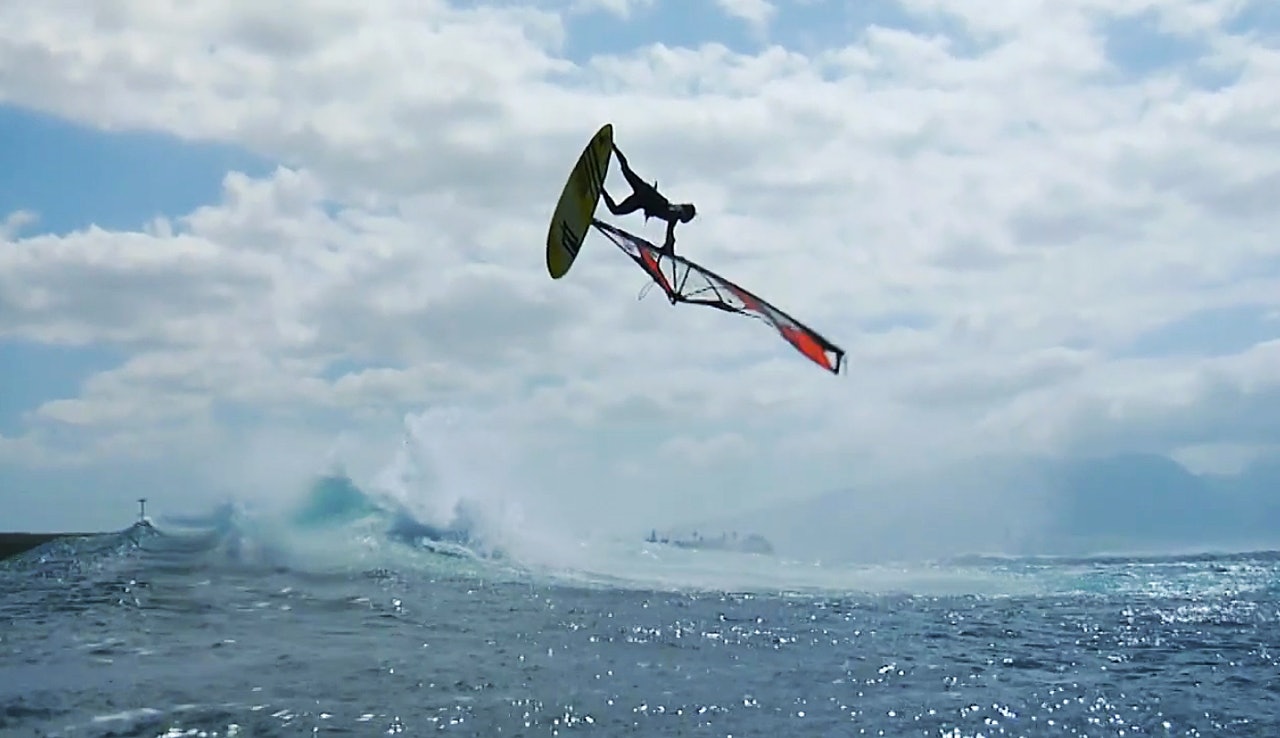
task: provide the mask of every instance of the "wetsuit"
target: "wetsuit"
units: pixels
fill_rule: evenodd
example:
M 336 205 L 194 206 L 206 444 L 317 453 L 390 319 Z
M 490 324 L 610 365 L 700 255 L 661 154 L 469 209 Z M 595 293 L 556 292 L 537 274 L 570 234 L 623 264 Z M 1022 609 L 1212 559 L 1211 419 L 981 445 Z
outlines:
M 620 203 L 615 202 L 606 189 L 602 194 L 606 204 L 611 213 L 618 217 L 640 210 L 644 212 L 646 221 L 651 217 L 661 219 L 667 223 L 667 233 L 663 249 L 674 255 L 674 229 L 677 222 L 689 222 L 696 214 L 696 208 L 691 204 L 673 204 L 657 190 L 657 181 L 650 185 L 632 171 L 625 156 L 615 145 L 614 150 L 625 178 L 632 189 L 632 193 Z

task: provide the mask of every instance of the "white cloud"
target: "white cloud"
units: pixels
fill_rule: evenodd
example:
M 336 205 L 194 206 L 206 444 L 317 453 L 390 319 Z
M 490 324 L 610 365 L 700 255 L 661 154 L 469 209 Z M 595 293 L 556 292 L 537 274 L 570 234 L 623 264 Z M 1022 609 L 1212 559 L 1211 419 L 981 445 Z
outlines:
M 160 437 L 152 452 L 217 437 L 229 407 L 269 427 L 324 412 L 329 422 L 314 433 L 387 433 L 405 413 L 444 402 L 475 408 L 528 452 L 515 462 L 531 489 L 606 521 L 651 513 L 678 499 L 693 518 L 733 495 L 741 502 L 815 491 L 886 471 L 976 452 L 1156 446 L 1167 450 L 1208 442 L 1214 392 L 1245 396 L 1269 348 L 1223 360 L 1119 358 L 1134 338 L 1193 311 L 1248 302 L 1280 307 L 1280 231 L 1266 215 L 1280 172 L 1275 122 L 1280 119 L 1279 54 L 1221 27 L 1236 5 L 1165 2 L 948 4 L 914 0 L 902 4 L 921 19 L 946 19 L 927 30 L 873 27 L 843 45 L 808 55 L 775 44 L 749 55 L 718 45 L 624 49 L 575 64 L 562 56 L 568 26 L 550 7 L 313 3 L 304 22 L 277 5 L 6 4 L 0 15 L 0 99 L 109 128 L 139 127 L 243 145 L 287 164 L 264 180 L 229 175 L 222 202 L 133 232 L 86 231 L 21 238 L 7 225 L 0 248 L 0 333 L 47 341 L 118 343 L 133 351 L 132 360 L 33 412 L 31 436 L 70 424 L 124 444 L 148 424 L 188 423 L 193 432 Z M 847 377 L 827 376 L 754 321 L 634 296 L 646 278 L 602 238 L 593 238 L 566 280 L 547 279 L 541 250 L 550 206 L 586 136 L 608 119 L 638 173 L 699 204 L 700 218 L 682 228 L 681 251 L 766 297 L 850 351 Z M 1145 77 L 1118 73 L 1103 38 L 1109 18 L 1151 13 L 1166 31 L 1205 39 L 1205 58 Z M 1274 427 L 1247 423 L 1231 443 L 1276 442 Z M 1189 70 L 1210 65 L 1229 81 L 1203 88 Z M 699 479 L 720 491 L 689 497 Z M 665 468 L 661 487 L 639 469 Z
M 654 7 L 655 0 L 575 0 L 571 5 L 571 11 L 582 13 L 594 11 L 605 11 L 623 18 L 631 18 L 634 10 Z M 562 3 L 557 0 L 544 0 L 545 7 L 552 8 L 561 7 Z
M 1260 458 L 1274 455 L 1280 450 L 1280 446 L 1263 444 L 1220 443 L 1212 442 L 1203 444 L 1194 444 L 1174 449 L 1169 455 L 1193 473 L 1204 474 L 1237 474 L 1247 468 L 1249 464 Z
M 7 239 L 15 237 L 23 230 L 36 223 L 39 219 L 35 213 L 25 210 L 19 210 L 8 214 L 0 225 L 0 238 Z
M 767 0 L 715 0 L 718 7 L 729 16 L 745 21 L 757 32 L 763 32 L 772 20 L 776 17 L 777 9 L 775 5 Z

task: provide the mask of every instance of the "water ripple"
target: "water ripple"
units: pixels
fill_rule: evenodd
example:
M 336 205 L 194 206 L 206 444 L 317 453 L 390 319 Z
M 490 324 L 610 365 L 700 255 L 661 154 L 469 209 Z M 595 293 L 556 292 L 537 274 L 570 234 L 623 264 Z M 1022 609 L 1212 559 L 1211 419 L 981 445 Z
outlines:
M 0 571 L 0 731 L 7 735 L 100 736 L 349 734 L 616 735 L 1121 736 L 1280 735 L 1280 674 L 1275 654 L 1280 637 L 1275 560 L 1043 563 L 1024 565 L 1046 581 L 1079 583 L 1034 596 L 850 596 L 641 591 L 480 578 L 444 564 L 432 569 L 365 569 L 317 574 L 269 566 L 212 564 L 201 548 L 118 543 L 88 555 L 65 549 Z

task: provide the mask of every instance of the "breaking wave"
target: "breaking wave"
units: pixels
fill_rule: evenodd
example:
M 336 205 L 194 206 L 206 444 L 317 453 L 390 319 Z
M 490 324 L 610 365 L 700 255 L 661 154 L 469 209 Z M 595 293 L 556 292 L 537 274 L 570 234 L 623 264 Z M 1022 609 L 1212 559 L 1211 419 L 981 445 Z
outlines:
M 202 566 L 231 566 L 320 573 L 350 571 L 425 571 L 432 575 L 544 581 L 594 588 L 809 594 L 872 594 L 1008 596 L 1058 594 L 1086 595 L 1122 591 L 1138 596 L 1208 591 L 1239 592 L 1276 586 L 1274 555 L 1258 554 L 1171 560 L 968 557 L 941 562 L 842 565 L 798 560 L 771 552 L 682 547 L 643 537 L 581 536 L 526 511 L 518 482 L 502 479 L 502 437 L 434 413 L 407 418 L 403 440 L 377 474 L 358 482 L 336 461 L 286 501 L 244 496 L 195 514 L 167 514 L 112 536 L 55 541 L 24 558 L 73 567 L 141 548 L 152 552 L 181 551 L 187 567 L 195 553 Z

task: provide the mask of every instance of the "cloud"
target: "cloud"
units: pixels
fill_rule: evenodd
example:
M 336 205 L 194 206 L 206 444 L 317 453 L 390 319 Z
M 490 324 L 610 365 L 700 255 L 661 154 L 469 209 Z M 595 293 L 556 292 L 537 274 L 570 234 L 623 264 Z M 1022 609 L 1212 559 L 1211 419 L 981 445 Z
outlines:
M 775 5 L 767 0 L 716 0 L 716 4 L 729 16 L 745 21 L 758 31 L 764 31 L 769 23 L 777 14 L 777 9 Z
M 654 0 L 576 0 L 571 6 L 572 12 L 606 11 L 625 19 L 631 17 L 634 9 L 641 8 L 651 8 L 654 4 Z M 545 7 L 555 7 L 560 4 L 556 2 L 545 2 Z
M 19 210 L 8 214 L 0 225 L 0 238 L 7 239 L 15 237 L 24 229 L 34 224 L 38 221 L 38 217 L 35 213 L 24 210 Z
M 1280 442 L 1280 425 L 1275 420 L 1280 401 L 1280 383 L 1272 370 L 1280 356 L 1280 338 L 1254 345 L 1241 353 L 1194 360 L 1148 359 L 1117 359 L 1093 367 L 1067 384 L 1030 393 L 985 418 L 985 427 L 1032 440 L 1040 451 L 1102 456 L 1119 450 L 1155 453 L 1173 453 L 1193 447 L 1272 446 Z
M 1280 101 L 1268 31 L 1235 28 L 1239 3 L 1073 1 L 1002 7 L 904 0 L 905 23 L 867 26 L 802 51 L 779 39 L 748 53 L 723 42 L 681 43 L 676 36 L 574 59 L 575 12 L 632 12 L 640 3 L 488 5 L 316 2 L 303 19 L 277 5 L 12 4 L 0 12 L 0 101 L 49 112 L 107 131 L 136 128 L 241 147 L 281 163 L 264 178 L 228 173 L 220 201 L 124 230 L 37 234 L 10 215 L 0 243 L 0 337 L 125 347 L 129 360 L 86 381 L 77 396 L 39 398 L 10 447 L 56 437 L 85 457 L 126 448 L 160 458 L 210 442 L 232 455 L 240 429 L 311 428 L 317 449 L 339 432 L 370 439 L 358 453 L 373 457 L 409 414 L 444 403 L 469 408 L 506 437 L 528 494 L 595 525 L 623 525 L 678 501 L 692 518 L 730 501 L 744 505 L 856 483 L 857 479 L 980 453 L 1186 448 L 1193 445 L 1274 443 L 1263 364 L 1275 358 L 1265 330 L 1228 352 L 1174 351 L 1156 358 L 1131 355 L 1144 336 L 1196 315 L 1280 309 L 1280 234 L 1266 210 L 1280 173 L 1276 131 Z M 679 232 L 682 252 L 762 295 L 848 350 L 848 375 L 832 378 L 807 363 L 763 324 L 636 295 L 646 278 L 603 238 L 592 238 L 564 281 L 546 278 L 542 249 L 550 207 L 585 139 L 606 120 L 639 173 L 700 210 Z M 1114 44 L 1118 22 L 1190 42 L 1146 66 Z M 789 9 L 749 3 L 725 10 L 780 30 Z M 639 233 L 660 239 L 658 224 L 627 221 Z

